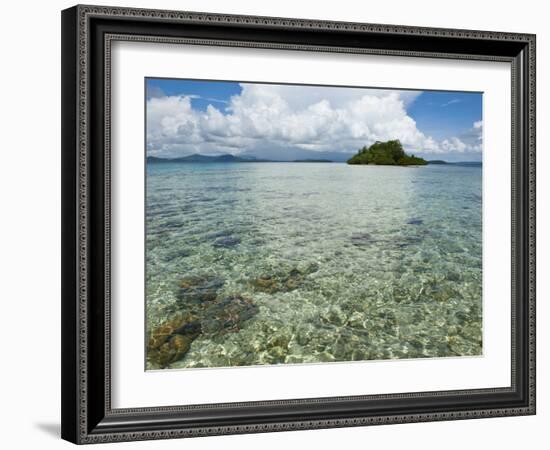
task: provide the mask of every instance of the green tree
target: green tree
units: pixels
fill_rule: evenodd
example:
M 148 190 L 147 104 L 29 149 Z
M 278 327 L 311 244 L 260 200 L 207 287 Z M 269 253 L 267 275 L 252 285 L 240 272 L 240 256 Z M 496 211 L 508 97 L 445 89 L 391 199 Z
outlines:
M 426 165 L 427 163 L 424 159 L 413 155 L 410 156 L 406 154 L 399 140 L 392 140 L 384 142 L 377 141 L 368 148 L 365 146 L 358 151 L 359 152 L 347 161 L 348 164 L 363 165 L 367 164 L 380 165 L 397 165 L 401 166 L 418 165 Z

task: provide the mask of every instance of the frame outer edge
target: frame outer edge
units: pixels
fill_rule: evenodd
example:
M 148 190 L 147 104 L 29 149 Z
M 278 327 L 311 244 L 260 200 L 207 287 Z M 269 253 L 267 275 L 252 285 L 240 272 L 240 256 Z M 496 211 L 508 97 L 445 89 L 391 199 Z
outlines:
M 353 23 L 316 20 L 231 15 L 98 6 L 79 5 L 62 12 L 63 41 L 62 46 L 62 173 L 62 243 L 63 247 L 62 278 L 62 354 L 62 437 L 75 443 L 91 443 L 262 432 L 432 421 L 534 414 L 535 410 L 535 165 L 535 35 L 528 34 Z M 91 16 L 125 17 L 168 22 L 209 24 L 237 24 L 258 27 L 352 31 L 438 37 L 495 40 L 524 43 L 528 52 L 527 88 L 528 94 L 528 138 L 525 142 L 528 159 L 528 241 L 529 246 L 528 277 L 529 298 L 524 300 L 528 305 L 528 355 L 525 362 L 528 366 L 528 400 L 525 406 L 508 408 L 482 409 L 460 412 L 428 413 L 343 419 L 285 422 L 244 426 L 202 427 L 160 431 L 142 431 L 105 434 L 89 430 L 87 388 L 88 341 L 87 337 L 88 291 L 88 182 L 88 138 L 89 117 L 88 92 L 89 36 L 88 23 Z
M 494 31 L 461 29 L 420 26 L 370 23 L 282 17 L 278 16 L 260 16 L 190 11 L 177 11 L 173 10 L 111 6 L 104 6 L 85 4 L 78 4 L 78 8 L 85 14 L 168 21 L 180 23 L 190 22 L 188 23 L 235 24 L 245 25 L 251 27 L 271 27 L 312 30 L 312 29 L 325 30 L 371 32 L 386 34 L 419 35 L 476 39 L 529 42 L 535 34 Z
M 77 282 L 78 290 L 77 294 L 78 316 L 76 340 L 78 340 L 78 389 L 77 393 L 78 417 L 78 434 L 76 443 L 80 444 L 92 442 L 89 437 L 88 367 L 89 361 L 88 355 L 89 347 L 88 338 L 89 318 L 92 311 L 88 304 L 90 300 L 88 288 L 89 242 L 89 213 L 90 207 L 88 199 L 89 170 L 89 129 L 90 107 L 88 99 L 89 84 L 88 79 L 90 37 L 88 26 L 89 19 L 86 6 L 76 5 L 77 21 L 76 25 L 78 46 L 77 61 L 77 92 L 78 112 L 76 121 L 77 139 L 78 143 L 77 152 L 77 179 L 78 203 L 77 218 L 78 222 L 77 237 L 77 261 L 78 265 Z
M 62 351 L 61 366 L 61 437 L 75 443 L 79 441 L 78 430 L 78 396 L 79 382 L 78 378 L 79 348 L 77 340 L 78 319 L 77 300 L 78 296 L 77 285 L 77 269 L 78 265 L 76 248 L 77 236 L 77 151 L 78 147 L 77 134 L 77 60 L 77 26 L 78 8 L 74 7 L 61 12 L 62 31 L 61 88 L 62 93 L 61 160 L 62 183 L 61 202 L 61 239 L 62 243 L 61 292 L 62 309 L 61 332 Z
M 528 187 L 529 209 L 529 227 L 528 238 L 529 252 L 528 257 L 529 261 L 528 300 L 529 312 L 528 316 L 529 328 L 529 406 L 528 406 L 530 414 L 536 414 L 536 293 L 536 35 L 530 35 L 528 46 L 529 57 L 528 80 L 529 91 L 528 100 L 528 151 L 529 173 Z

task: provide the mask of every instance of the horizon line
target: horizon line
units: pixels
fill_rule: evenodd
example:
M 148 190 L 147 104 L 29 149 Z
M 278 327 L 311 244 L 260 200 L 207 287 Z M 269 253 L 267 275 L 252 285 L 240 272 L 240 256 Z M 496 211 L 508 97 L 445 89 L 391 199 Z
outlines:
M 338 161 L 338 160 L 323 158 L 301 158 L 286 160 L 277 160 L 265 158 L 260 158 L 254 157 L 250 158 L 242 157 L 228 153 L 213 155 L 206 155 L 198 153 L 195 153 L 184 156 L 168 157 L 163 157 L 151 155 L 146 155 L 146 160 L 152 159 L 169 162 L 178 162 L 177 160 L 186 159 L 195 156 L 199 156 L 203 158 L 214 159 L 230 156 L 236 159 L 235 161 L 218 161 L 222 163 L 250 163 L 273 162 L 278 163 L 301 162 L 312 162 L 335 163 L 345 163 L 348 161 L 344 160 Z M 460 164 L 482 164 L 483 161 L 472 160 L 454 161 L 449 161 L 441 159 L 432 159 L 426 160 L 429 165 L 429 163 Z M 198 161 L 189 161 L 192 163 L 201 163 Z M 342 153 L 343 155 L 347 155 L 349 153 Z

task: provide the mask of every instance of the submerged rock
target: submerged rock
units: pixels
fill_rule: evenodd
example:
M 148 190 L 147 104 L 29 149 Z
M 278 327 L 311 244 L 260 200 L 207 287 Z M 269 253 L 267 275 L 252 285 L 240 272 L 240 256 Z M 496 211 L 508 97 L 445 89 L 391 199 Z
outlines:
M 197 322 L 191 314 L 177 314 L 152 331 L 147 348 L 147 357 L 150 363 L 155 367 L 164 368 L 170 364 L 182 358 L 189 350 L 192 342 L 200 335 L 201 331 L 200 323 Z
M 401 249 L 413 245 L 418 244 L 422 242 L 422 238 L 417 236 L 407 236 L 405 237 L 401 237 L 394 240 L 393 242 L 395 246 Z
M 159 326 L 151 331 L 148 346 L 148 348 L 157 349 L 167 342 L 172 335 L 176 334 L 176 331 L 188 323 L 192 323 L 195 319 L 194 315 L 187 313 L 185 314 L 181 313 L 177 313 L 164 322 Z
M 460 281 L 462 278 L 461 274 L 458 272 L 452 271 L 448 271 L 446 275 L 446 279 L 449 281 L 454 281 L 452 282 Z
M 291 291 L 296 289 L 302 284 L 304 277 L 302 273 L 297 269 L 292 269 L 289 274 L 284 281 L 284 286 L 286 291 Z
M 315 262 L 309 263 L 305 270 L 305 272 L 309 274 L 317 272 L 320 268 L 319 264 Z
M 279 364 L 284 362 L 287 354 L 287 350 L 281 347 L 277 346 L 271 348 L 268 352 L 269 358 L 271 364 Z
M 373 239 L 371 235 L 371 234 L 364 232 L 355 232 L 357 233 L 352 233 L 351 239 L 351 243 L 356 246 L 364 246 L 375 241 Z
M 444 303 L 454 299 L 460 298 L 460 293 L 449 284 L 435 284 L 424 290 L 429 299 Z
M 458 324 L 463 325 L 464 325 L 471 320 L 471 318 L 466 312 L 462 311 L 459 311 L 455 313 L 454 317 Z
M 177 249 L 179 250 L 175 250 L 168 253 L 164 256 L 164 260 L 168 262 L 172 261 L 176 259 L 185 258 L 190 256 L 191 255 L 191 251 L 186 249 Z
M 321 320 L 326 323 L 337 326 L 342 326 L 346 324 L 348 318 L 346 313 L 338 306 L 332 306 L 327 310 L 322 312 L 320 315 Z
M 183 302 L 186 304 L 200 304 L 206 302 L 212 301 L 216 299 L 219 291 L 223 286 L 224 282 L 221 278 L 209 276 L 190 276 L 182 279 L 179 283 L 177 294 L 177 297 L 180 303 Z
M 202 322 L 202 331 L 209 334 L 213 334 L 221 332 L 233 331 L 237 331 L 241 328 L 242 323 L 251 318 L 258 313 L 259 309 L 251 300 L 240 295 L 234 295 L 223 298 L 221 301 L 216 302 L 204 311 L 204 318 Z
M 352 351 L 351 355 L 351 359 L 354 361 L 360 361 L 367 360 L 370 358 L 369 357 L 368 353 L 361 349 L 356 349 Z
M 285 334 L 284 332 L 280 332 L 273 335 L 268 339 L 268 345 L 271 347 L 280 347 L 284 349 L 287 349 L 289 345 L 291 337 L 289 334 Z
M 255 290 L 262 292 L 271 293 L 269 294 L 276 292 L 280 290 L 280 284 L 278 280 L 274 278 L 269 275 L 261 275 L 261 276 L 253 280 L 251 283 Z
M 299 364 L 304 362 L 303 357 L 299 355 L 288 355 L 285 359 L 284 363 L 287 364 Z
M 347 321 L 346 325 L 347 325 L 353 328 L 364 329 L 367 327 L 367 318 L 366 314 L 363 313 L 358 311 L 354 311 L 351 315 Z
M 251 281 L 250 283 L 255 290 L 271 294 L 282 291 L 287 292 L 295 290 L 303 283 L 305 276 L 300 270 L 293 268 L 288 274 L 280 276 L 263 275 Z
M 241 243 L 241 239 L 230 236 L 227 236 L 229 237 L 222 237 L 216 240 L 213 244 L 214 247 L 223 248 L 228 248 L 233 247 Z
M 174 331 L 175 334 L 184 335 L 197 335 L 201 333 L 202 329 L 202 327 L 200 321 L 196 320 L 191 322 L 186 323 Z
M 147 357 L 150 364 L 156 368 L 164 368 L 185 356 L 190 349 L 192 342 L 202 334 L 215 335 L 239 331 L 243 323 L 258 313 L 259 309 L 251 300 L 239 295 L 232 295 L 206 303 L 194 308 L 192 313 L 188 312 L 184 314 L 180 313 L 173 316 L 151 332 L 147 348 Z
M 208 239 L 213 239 L 229 237 L 234 233 L 234 231 L 227 229 L 225 230 L 221 230 L 207 234 L 205 237 Z

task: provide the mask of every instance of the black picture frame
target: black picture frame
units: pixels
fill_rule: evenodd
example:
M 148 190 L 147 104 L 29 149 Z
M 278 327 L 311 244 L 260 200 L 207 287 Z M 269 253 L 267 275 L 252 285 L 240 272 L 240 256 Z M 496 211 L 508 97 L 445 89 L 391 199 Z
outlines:
M 525 34 L 263 17 L 243 16 L 78 5 L 62 12 L 62 437 L 77 444 L 229 434 L 491 417 L 535 414 L 535 35 Z M 112 409 L 110 397 L 110 181 L 110 43 L 114 40 L 139 40 L 163 43 L 192 42 L 198 45 L 220 45 L 301 50 L 498 61 L 508 61 L 512 68 L 512 193 L 511 221 L 512 225 L 512 382 L 510 387 L 502 388 L 289 400 L 223 404 L 125 409 Z

